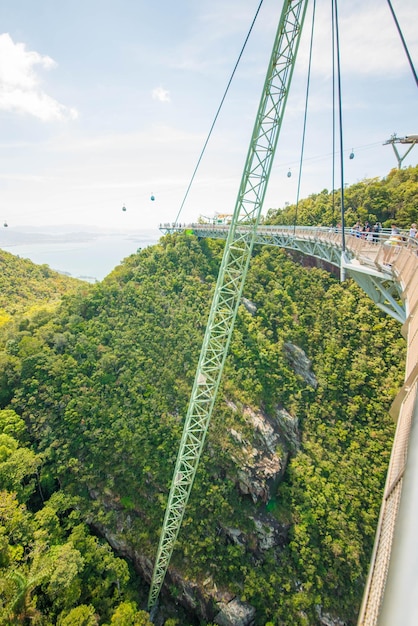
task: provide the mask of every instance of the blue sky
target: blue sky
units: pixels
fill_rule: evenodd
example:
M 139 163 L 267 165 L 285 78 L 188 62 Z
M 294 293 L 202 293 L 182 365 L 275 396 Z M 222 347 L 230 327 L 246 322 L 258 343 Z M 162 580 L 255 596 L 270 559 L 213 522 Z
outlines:
M 154 228 L 161 222 L 172 221 L 177 214 L 205 140 L 260 0 L 185 0 L 175 3 L 164 0 L 74 0 L 66 3 L 53 0 L 1 0 L 0 11 L 0 219 L 14 225 L 80 224 L 119 228 Z M 418 134 L 418 91 L 385 0 L 352 0 L 339 3 L 343 102 L 345 183 L 351 184 L 366 178 L 385 176 L 397 163 L 391 146 L 382 144 L 393 135 Z M 232 213 L 282 3 L 265 0 L 183 210 L 180 221 L 194 221 L 200 214 Z M 329 0 L 318 0 L 305 147 L 300 197 L 332 187 L 332 104 Z M 307 51 L 309 47 L 311 2 L 263 212 L 296 200 L 306 83 Z M 391 0 L 416 68 L 418 64 L 418 4 L 417 0 Z M 418 163 L 418 145 L 403 162 L 405 166 Z M 338 165 L 335 187 L 340 185 Z M 356 158 L 347 158 L 352 149 Z

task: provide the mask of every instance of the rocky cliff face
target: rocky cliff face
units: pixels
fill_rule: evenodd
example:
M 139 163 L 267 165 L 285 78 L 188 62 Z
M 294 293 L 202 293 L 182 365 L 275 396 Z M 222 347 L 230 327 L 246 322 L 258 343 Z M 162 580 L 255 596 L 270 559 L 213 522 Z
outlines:
M 185 579 L 179 571 L 171 566 L 167 572 L 162 591 L 162 597 L 161 608 L 154 617 L 154 625 L 163 626 L 168 612 L 173 611 L 173 605 L 181 605 L 189 612 L 202 620 L 214 622 L 220 626 L 250 626 L 254 623 L 255 609 L 224 589 L 219 589 L 210 576 L 200 584 Z M 148 584 L 152 580 L 153 564 L 149 558 L 139 553 L 118 533 L 91 519 L 90 524 L 101 536 L 105 537 L 117 554 L 130 560 L 134 565 L 136 570 Z M 125 526 L 130 521 L 120 515 L 120 526 Z M 169 591 L 176 588 L 176 597 L 174 601 Z
M 282 407 L 277 408 L 275 415 L 271 416 L 248 406 L 238 407 L 230 400 L 227 405 L 233 412 L 240 413 L 242 427 L 229 428 L 230 442 L 230 456 L 233 462 L 230 479 L 234 481 L 240 493 L 251 498 L 254 505 L 266 503 L 273 498 L 285 471 L 291 453 L 300 447 L 300 439 L 297 417 L 293 417 Z M 175 567 L 169 567 L 162 592 L 164 602 L 180 604 L 188 611 L 200 619 L 213 622 L 219 626 L 250 626 L 254 623 L 255 611 L 253 607 L 225 589 L 220 589 L 210 575 L 201 583 L 188 580 Z M 251 518 L 253 525 L 251 534 L 239 528 L 232 528 L 222 524 L 222 520 L 218 520 L 220 532 L 232 543 L 241 545 L 254 556 L 254 562 L 263 560 L 263 553 L 272 548 L 282 546 L 287 540 L 288 527 L 280 523 L 262 507 L 255 506 Z M 105 538 L 118 554 L 131 560 L 144 580 L 151 583 L 153 564 L 149 558 L 137 552 L 125 539 L 127 528 L 131 525 L 130 514 L 116 508 L 112 498 L 102 504 L 116 512 L 118 520 L 117 528 L 109 529 L 91 519 L 91 524 Z M 316 379 L 310 369 L 310 361 L 298 346 L 287 342 L 285 346 L 285 356 L 297 373 L 312 387 L 316 387 Z M 157 615 L 154 622 L 158 626 L 162 626 L 165 620 Z M 320 615 L 324 625 L 328 623 L 329 615 Z M 103 500 L 103 496 L 96 493 L 90 493 L 93 498 Z M 169 590 L 176 590 L 174 601 Z M 247 309 L 251 308 L 252 303 L 246 302 Z
M 245 432 L 252 432 L 251 439 L 238 430 L 231 428 L 229 432 L 233 443 L 233 450 L 235 473 L 234 479 L 241 494 L 250 497 L 254 504 L 266 503 L 273 497 L 278 483 L 282 477 L 290 454 L 288 442 L 290 438 L 296 446 L 299 441 L 297 421 L 283 409 L 278 409 L 276 415 L 272 418 L 249 407 L 240 407 L 247 427 Z M 210 575 L 201 583 L 185 579 L 180 571 L 171 566 L 167 573 L 162 594 L 164 601 L 171 602 L 169 590 L 176 589 L 175 602 L 200 619 L 213 622 L 221 626 L 251 626 L 254 620 L 255 608 L 227 590 L 219 588 Z M 254 507 L 253 528 L 250 534 L 239 528 L 231 528 L 226 526 L 219 520 L 220 533 L 230 542 L 244 546 L 246 550 L 252 554 L 255 561 L 263 560 L 265 551 L 283 545 L 287 539 L 288 527 L 281 524 L 263 508 Z M 107 528 L 91 519 L 90 524 L 105 538 L 117 553 L 132 561 L 136 569 L 144 580 L 150 584 L 152 574 L 153 564 L 149 558 L 137 552 L 125 539 L 132 522 L 131 513 L 118 509 L 115 505 L 116 499 L 109 497 L 104 503 L 103 495 L 96 492 L 89 492 L 93 498 L 102 502 L 105 509 L 112 509 L 117 515 L 117 523 L 114 529 Z M 229 406 L 234 412 L 239 409 L 230 401 Z M 159 624 L 157 615 L 155 623 Z
M 283 409 L 278 409 L 275 419 L 271 418 L 261 411 L 257 411 L 249 407 L 244 407 L 242 412 L 247 424 L 251 426 L 251 439 L 235 428 L 230 428 L 229 432 L 235 444 L 232 455 L 237 471 L 236 479 L 238 488 L 243 495 L 250 495 L 255 504 L 259 501 L 268 502 L 271 498 L 285 470 L 290 453 L 289 436 L 291 432 L 292 440 L 297 446 L 298 437 L 297 420 Z M 228 406 L 234 411 L 239 411 L 233 402 L 228 402 Z
M 303 350 L 299 347 L 289 342 L 284 343 L 285 356 L 295 372 L 297 374 L 303 378 L 307 384 L 316 389 L 318 383 L 315 376 L 311 370 L 311 363 Z

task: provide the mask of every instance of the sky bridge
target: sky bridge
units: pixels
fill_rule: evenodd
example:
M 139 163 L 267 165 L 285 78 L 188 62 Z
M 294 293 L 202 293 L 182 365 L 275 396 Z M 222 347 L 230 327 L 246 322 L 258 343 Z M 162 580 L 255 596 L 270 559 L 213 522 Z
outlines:
M 384 230 L 379 233 L 370 233 L 370 239 L 365 238 L 351 228 L 345 228 L 345 245 L 343 245 L 341 228 L 293 226 L 263 225 L 258 227 L 255 236 L 254 244 L 277 246 L 315 257 L 338 268 L 343 281 L 348 275 L 354 279 L 379 308 L 403 324 L 406 320 L 408 303 L 403 297 L 403 288 L 397 263 L 401 249 L 410 250 L 412 258 L 418 259 L 418 239 L 412 239 L 405 235 L 399 246 L 391 244 L 390 230 Z M 160 229 L 163 233 L 178 232 L 193 232 L 196 236 L 227 239 L 230 225 L 206 223 L 200 224 L 161 224 Z M 239 226 L 239 233 L 245 232 L 246 226 Z M 250 235 L 251 229 L 248 225 L 247 230 Z
M 416 565 L 416 520 L 418 516 L 418 408 L 417 404 L 418 374 L 418 240 L 404 235 L 394 244 L 389 231 L 372 234 L 369 239 L 349 228 L 343 232 L 339 228 L 294 226 L 259 225 L 253 242 L 257 245 L 277 246 L 315 257 L 338 268 L 341 280 L 352 277 L 379 308 L 402 324 L 402 333 L 407 343 L 407 354 L 405 380 L 389 411 L 397 424 L 381 507 L 369 572 L 357 626 L 392 626 L 396 624 L 410 625 L 418 623 L 418 609 L 416 599 L 418 588 L 418 573 Z M 162 233 L 186 232 L 201 237 L 227 239 L 230 225 L 205 223 L 201 224 L 160 224 Z M 242 225 L 235 230 L 236 237 L 252 236 L 253 227 Z

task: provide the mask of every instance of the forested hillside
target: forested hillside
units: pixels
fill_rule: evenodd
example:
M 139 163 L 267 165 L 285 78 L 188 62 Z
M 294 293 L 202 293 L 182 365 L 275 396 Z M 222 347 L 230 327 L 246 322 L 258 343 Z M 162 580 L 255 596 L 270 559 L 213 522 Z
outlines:
M 260 247 L 254 253 L 223 379 L 199 470 L 165 587 L 160 623 L 182 626 L 218 621 L 234 604 L 258 625 L 313 625 L 338 618 L 348 625 L 355 623 L 365 581 L 394 430 L 388 409 L 403 378 L 405 348 L 398 323 L 379 312 L 353 282 L 341 284 L 322 270 L 295 265 L 282 250 Z M 167 235 L 158 244 L 128 258 L 102 282 L 65 298 L 59 309 L 31 323 L 23 315 L 1 328 L 0 355 L 14 376 L 2 377 L 0 424 L 0 474 L 4 490 L 0 502 L 1 623 L 64 624 L 148 624 L 145 606 L 147 588 L 134 570 L 149 580 L 195 369 L 222 252 L 222 242 Z M 181 612 L 181 604 L 189 610 L 187 619 Z
M 411 224 L 418 221 L 418 165 L 402 169 L 392 169 L 387 177 L 381 179 L 377 178 L 367 179 L 347 187 L 344 191 L 345 223 L 349 228 L 359 220 L 363 225 L 367 220 L 372 224 L 379 221 L 385 227 L 390 228 L 391 223 L 395 221 L 399 228 L 409 229 Z M 325 189 L 321 192 L 311 195 L 307 198 L 300 200 L 297 207 L 293 204 L 279 209 L 271 209 L 268 213 L 265 223 L 280 224 L 323 225 L 336 225 L 340 220 L 340 209 L 341 197 L 340 190 L 333 192 Z
M 0 325 L 7 321 L 13 314 L 27 311 L 31 306 L 33 311 L 38 307 L 44 308 L 56 304 L 64 294 L 72 292 L 83 285 L 82 281 L 63 275 L 50 269 L 48 265 L 37 265 L 27 259 L 20 258 L 0 249 Z

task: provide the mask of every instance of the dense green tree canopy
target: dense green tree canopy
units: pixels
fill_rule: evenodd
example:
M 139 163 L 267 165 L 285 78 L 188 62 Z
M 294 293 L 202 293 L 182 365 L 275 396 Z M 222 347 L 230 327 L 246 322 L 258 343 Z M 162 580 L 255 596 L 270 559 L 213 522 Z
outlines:
M 51 624 L 148 624 L 144 607 L 146 588 L 136 577 L 128 563 L 113 552 L 101 533 L 153 562 L 181 432 L 223 247 L 222 241 L 200 241 L 193 236 L 167 235 L 158 244 L 128 258 L 100 283 L 66 295 L 60 307 L 34 315 L 26 310 L 10 319 L 0 331 L 0 473 L 3 490 L 0 500 L 0 549 L 1 591 L 0 620 Z M 394 429 L 387 411 L 402 381 L 405 345 L 396 322 L 384 316 L 351 281 L 341 284 L 324 271 L 295 264 L 284 251 L 273 248 L 256 248 L 243 294 L 254 308 L 240 307 L 220 391 L 201 462 L 173 559 L 173 567 L 183 578 L 236 594 L 256 608 L 256 626 L 318 624 L 318 609 L 354 625 L 366 577 Z M 242 472 L 257 444 L 257 430 L 247 415 L 258 412 L 281 433 L 275 452 L 283 458 L 283 471 L 266 496 L 251 497 L 242 490 Z M 312 385 L 296 369 L 287 346 L 296 346 L 308 356 L 317 385 Z M 259 525 L 278 530 L 277 541 L 262 546 Z M 297 426 L 292 437 L 278 417 L 285 410 Z M 168 589 L 174 599 L 182 592 L 174 582 Z
M 402 169 L 394 169 L 383 179 L 374 178 L 365 180 L 346 187 L 344 191 L 345 223 L 349 228 L 358 221 L 374 223 L 377 221 L 382 223 L 384 227 L 389 227 L 394 220 L 400 228 L 409 230 L 411 223 L 418 222 L 418 165 Z M 340 215 L 341 193 L 338 189 L 333 192 L 326 189 L 301 200 L 296 204 L 291 204 L 283 208 L 270 209 L 266 217 L 266 223 L 275 224 L 321 225 L 326 226 L 335 225 L 341 221 Z
M 0 325 L 9 319 L 11 314 L 31 310 L 34 314 L 41 304 L 41 309 L 55 304 L 61 299 L 63 295 L 87 285 L 81 281 L 67 276 L 50 269 L 48 265 L 37 265 L 27 259 L 17 257 L 4 250 L 0 250 Z

